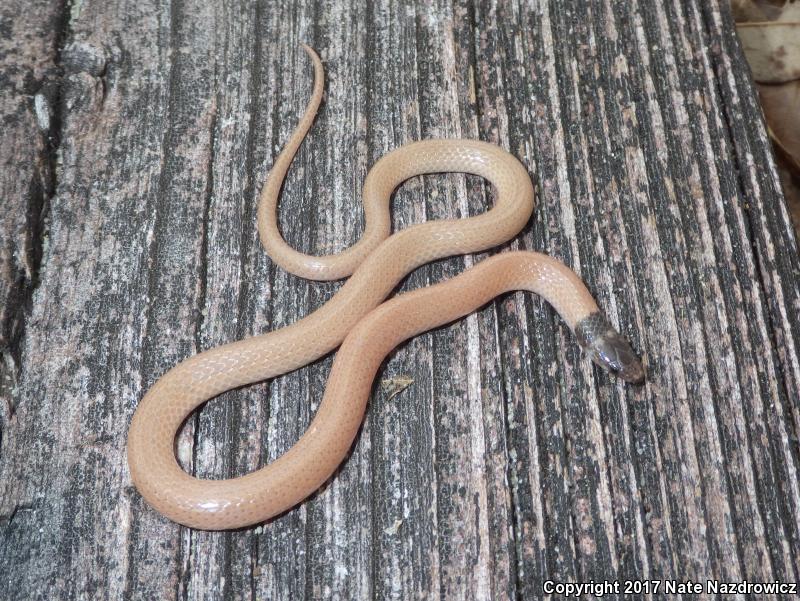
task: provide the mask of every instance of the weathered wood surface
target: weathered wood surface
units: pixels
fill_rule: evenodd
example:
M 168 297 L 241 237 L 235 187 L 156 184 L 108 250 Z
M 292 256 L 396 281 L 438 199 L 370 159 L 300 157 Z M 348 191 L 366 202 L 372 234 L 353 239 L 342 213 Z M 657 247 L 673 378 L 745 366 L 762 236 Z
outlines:
M 319 599 L 393 598 L 529 599 L 541 595 L 542 582 L 652 578 L 797 581 L 800 576 L 800 411 L 800 260 L 752 85 L 726 8 L 715 2 L 400 3 L 161 2 L 8 0 L 0 5 L 0 345 L 0 599 Z M 592 368 L 550 308 L 525 293 L 507 295 L 472 317 L 404 344 L 387 362 L 380 380 L 414 379 L 401 393 L 378 385 L 352 454 L 333 480 L 310 501 L 260 528 L 221 534 L 182 529 L 149 509 L 132 487 L 125 460 L 125 435 L 132 412 L 147 387 L 170 366 L 199 350 L 292 323 L 326 301 L 340 285 L 306 282 L 276 269 L 259 245 L 253 217 L 259 186 L 307 100 L 312 75 L 300 41 L 318 48 L 328 68 L 326 103 L 284 186 L 280 216 L 288 241 L 306 251 L 330 253 L 356 240 L 362 225 L 359 193 L 366 171 L 381 155 L 407 141 L 438 136 L 481 138 L 501 144 L 525 162 L 538 185 L 537 209 L 528 229 L 508 246 L 542 250 L 574 266 L 621 329 L 644 351 L 650 378 L 643 388 L 627 387 Z M 242 474 L 282 454 L 304 430 L 319 400 L 332 359 L 328 358 L 280 379 L 225 395 L 190 420 L 179 442 L 180 457 L 201 477 Z M 437 176 L 411 181 L 396 194 L 395 226 L 481 212 L 492 193 L 476 178 Z M 419 287 L 459 272 L 476 259 L 459 257 L 421 268 L 402 287 Z

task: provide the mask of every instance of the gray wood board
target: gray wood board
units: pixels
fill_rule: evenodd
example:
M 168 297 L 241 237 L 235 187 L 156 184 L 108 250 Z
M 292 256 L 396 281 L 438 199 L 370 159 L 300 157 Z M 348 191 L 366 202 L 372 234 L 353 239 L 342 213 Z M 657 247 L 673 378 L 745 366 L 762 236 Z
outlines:
M 717 2 L 356 3 L 160 2 L 7 1 L 0 8 L 0 352 L 0 599 L 206 599 L 393 598 L 529 599 L 541 594 L 543 581 L 658 579 L 796 581 L 800 575 L 800 411 L 800 261 L 755 93 L 727 8 Z M 356 241 L 363 225 L 359 189 L 370 166 L 389 150 L 422 137 L 467 137 L 496 142 L 524 161 L 537 185 L 537 207 L 528 228 L 505 248 L 538 249 L 564 261 L 583 277 L 611 319 L 644 353 L 649 376 L 645 387 L 627 387 L 593 367 L 549 306 L 525 293 L 508 294 L 470 317 L 400 346 L 383 367 L 353 452 L 332 480 L 309 501 L 259 528 L 219 534 L 181 528 L 149 509 L 132 486 L 125 458 L 126 429 L 145 389 L 176 362 L 204 349 L 292 323 L 329 300 L 341 284 L 307 282 L 276 268 L 259 245 L 254 215 L 260 184 L 307 102 L 312 73 L 300 41 L 319 50 L 327 68 L 326 101 L 288 176 L 281 201 L 281 226 L 289 243 L 306 252 L 332 253 Z M 190 419 L 178 440 L 179 457 L 199 476 L 220 478 L 245 473 L 278 457 L 301 435 L 319 403 L 332 357 L 294 373 L 220 397 Z M 491 189 L 477 177 L 444 175 L 413 179 L 396 192 L 393 226 L 480 213 L 491 203 Z M 465 270 L 478 256 L 441 261 L 409 275 L 401 290 L 427 285 Z

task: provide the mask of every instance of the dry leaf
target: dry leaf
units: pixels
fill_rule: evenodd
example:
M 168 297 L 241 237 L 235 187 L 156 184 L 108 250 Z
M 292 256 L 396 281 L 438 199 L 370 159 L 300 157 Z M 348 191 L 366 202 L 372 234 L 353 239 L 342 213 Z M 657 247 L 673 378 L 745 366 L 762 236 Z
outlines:
M 398 376 L 398 377 L 386 379 L 381 382 L 381 386 L 382 390 L 387 396 L 386 400 L 389 401 L 414 383 L 414 379 L 407 376 Z
M 791 82 L 775 85 L 757 84 L 766 121 L 776 152 L 776 162 L 781 179 L 782 186 L 798 237 L 800 239 L 800 118 L 800 79 Z
M 800 176 L 800 79 L 788 83 L 777 85 L 770 85 L 756 84 L 761 98 L 761 103 L 770 132 L 773 139 L 792 164 L 796 174 Z
M 404 520 L 400 519 L 396 519 L 392 525 L 384 529 L 384 533 L 388 535 L 395 535 L 398 531 Z
M 790 0 L 784 4 L 780 14 L 777 18 L 777 21 L 784 22 L 796 22 L 800 21 L 800 1 L 794 0 Z
M 800 2 L 785 4 L 777 20 L 771 21 L 741 23 L 737 25 L 737 31 L 755 80 L 762 83 L 780 83 L 800 78 Z
M 780 16 L 783 6 L 783 2 L 772 2 L 761 0 L 731 0 L 731 8 L 734 19 L 737 23 L 744 22 L 759 22 L 776 20 Z
M 800 176 L 793 174 L 789 167 L 785 158 L 780 153 L 776 157 L 776 163 L 781 181 L 782 188 L 786 199 L 789 211 L 793 221 L 796 234 L 800 241 Z
M 800 1 L 790 2 L 777 6 L 765 0 L 732 0 L 731 7 L 736 21 L 757 21 L 750 23 L 739 23 L 736 29 L 756 81 L 769 133 L 776 150 L 776 162 L 785 196 L 799 237 L 800 233 L 800 32 Z

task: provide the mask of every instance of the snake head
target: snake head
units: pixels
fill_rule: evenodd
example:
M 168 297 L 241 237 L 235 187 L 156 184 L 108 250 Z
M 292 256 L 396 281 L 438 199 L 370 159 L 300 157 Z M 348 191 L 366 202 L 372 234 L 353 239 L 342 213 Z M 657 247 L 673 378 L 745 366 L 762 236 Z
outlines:
M 579 344 L 596 364 L 617 375 L 627 382 L 635 384 L 641 383 L 645 377 L 644 369 L 640 360 L 624 337 L 614 329 L 602 313 L 596 312 L 584 318 L 577 324 L 575 331 Z

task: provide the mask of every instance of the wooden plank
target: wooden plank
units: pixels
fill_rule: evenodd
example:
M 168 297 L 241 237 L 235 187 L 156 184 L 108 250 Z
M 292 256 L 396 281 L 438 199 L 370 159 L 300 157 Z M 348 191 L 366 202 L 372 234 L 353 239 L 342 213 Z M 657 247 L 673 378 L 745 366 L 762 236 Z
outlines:
M 47 0 L 31 3 L 30 10 L 15 17 L 16 7 L 8 4 L 0 8 L 0 134 L 2 165 L 0 172 L 0 198 L 4 199 L 0 215 L 0 344 L 3 360 L 0 370 L 0 389 L 3 400 L 2 413 L 7 417 L 13 413 L 11 398 L 20 361 L 20 341 L 24 336 L 25 314 L 30 308 L 30 296 L 38 281 L 44 242 L 44 223 L 48 202 L 54 191 L 55 150 L 59 127 L 57 106 L 60 92 L 56 58 L 60 37 L 61 8 Z
M 796 581 L 800 570 L 800 457 L 800 259 L 751 81 L 726 8 L 715 2 L 615 3 L 602 0 L 554 3 L 302 3 L 173 1 L 40 3 L 12 1 L 0 10 L 3 135 L 0 300 L 0 377 L 0 598 L 263 599 L 336 598 L 535 598 L 546 581 L 657 579 Z M 360 187 L 370 166 L 386 152 L 408 141 L 433 137 L 477 137 L 505 146 L 527 165 L 539 191 L 534 218 L 521 236 L 502 248 L 542 249 L 577 269 L 614 322 L 644 351 L 649 377 L 644 388 L 627 387 L 594 369 L 548 306 L 524 293 L 508 295 L 461 322 L 419 337 L 395 351 L 382 370 L 360 436 L 336 477 L 308 502 L 259 528 L 221 534 L 184 530 L 149 509 L 131 485 L 124 454 L 126 430 L 137 401 L 157 377 L 182 358 L 219 344 L 293 323 L 329 299 L 341 284 L 305 282 L 275 267 L 259 246 L 254 217 L 259 186 L 308 98 L 311 73 L 299 41 L 315 46 L 327 64 L 326 102 L 289 175 L 281 201 L 281 225 L 288 241 L 305 252 L 330 253 L 356 241 L 361 230 Z M 177 445 L 182 463 L 199 476 L 218 478 L 245 473 L 281 455 L 305 429 L 322 395 L 331 356 L 281 378 L 221 396 L 188 421 Z M 393 204 L 394 226 L 479 213 L 491 202 L 492 192 L 479 178 L 452 175 L 417 178 L 399 189 Z M 457 257 L 423 267 L 402 283 L 402 290 L 439 282 L 481 259 Z M 34 109 L 50 106 L 48 125 Z

